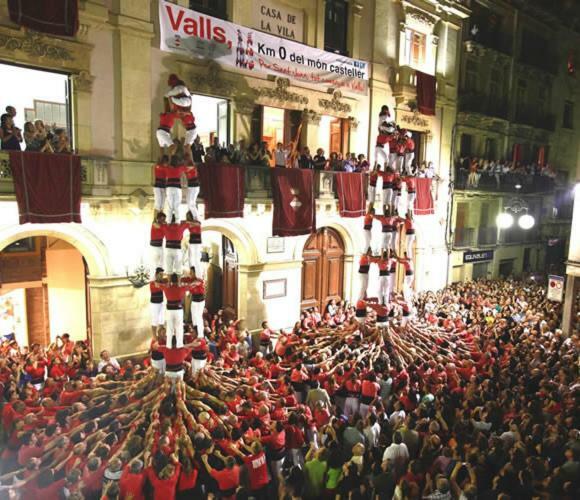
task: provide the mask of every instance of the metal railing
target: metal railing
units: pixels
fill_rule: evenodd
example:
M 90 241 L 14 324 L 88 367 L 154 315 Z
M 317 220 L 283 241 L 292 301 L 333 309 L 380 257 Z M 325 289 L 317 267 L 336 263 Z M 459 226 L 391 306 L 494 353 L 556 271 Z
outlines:
M 497 228 L 493 227 L 478 227 L 478 233 L 477 242 L 478 246 L 486 246 L 493 245 L 497 244 Z
M 467 91 L 459 95 L 459 111 L 462 112 L 479 113 L 485 115 L 503 119 L 507 119 L 509 111 L 507 100 L 504 98 L 498 98 L 481 93 Z
M 456 228 L 454 236 L 454 248 L 468 248 L 473 246 L 474 240 L 475 228 Z
M 468 171 L 461 168 L 455 168 L 455 189 L 460 190 L 467 190 L 493 192 L 534 193 L 550 192 L 554 190 L 555 184 L 555 180 L 551 177 L 541 175 L 521 174 L 509 173 L 496 175 L 485 172 L 477 173 L 478 177 L 470 181 Z

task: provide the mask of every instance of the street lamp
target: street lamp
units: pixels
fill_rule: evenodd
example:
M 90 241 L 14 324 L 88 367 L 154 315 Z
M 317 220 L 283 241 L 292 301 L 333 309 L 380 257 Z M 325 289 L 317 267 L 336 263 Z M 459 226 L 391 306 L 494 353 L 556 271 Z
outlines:
M 496 218 L 496 222 L 497 226 L 501 229 L 506 229 L 510 228 L 513 224 L 514 223 L 514 219 L 512 215 L 506 212 L 503 212 L 498 214 Z
M 518 221 L 518 225 L 519 225 L 521 229 L 527 230 L 531 229 L 534 225 L 535 221 L 534 217 L 526 213 L 519 217 Z

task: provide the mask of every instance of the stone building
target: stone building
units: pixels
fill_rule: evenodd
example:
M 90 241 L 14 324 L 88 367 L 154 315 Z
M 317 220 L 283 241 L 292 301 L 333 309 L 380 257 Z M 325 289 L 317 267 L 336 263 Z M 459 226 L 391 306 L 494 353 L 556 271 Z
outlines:
M 464 166 L 455 171 L 449 244 L 452 250 L 449 280 L 458 281 L 480 277 L 495 277 L 545 271 L 561 274 L 569 238 L 572 202 L 572 185 L 578 160 L 579 120 L 578 98 L 580 90 L 574 59 L 580 39 L 573 11 L 564 11 L 555 3 L 551 12 L 537 7 L 540 2 L 506 2 L 498 0 L 489 2 L 475 1 L 470 4 L 472 13 L 462 41 L 460 87 L 457 123 L 453 133 L 453 153 L 455 166 Z M 555 178 L 510 175 L 497 177 L 484 173 L 476 186 L 468 182 L 468 158 L 478 158 L 482 161 L 517 161 L 524 165 L 533 164 L 552 167 Z M 512 228 L 499 231 L 496 224 L 497 215 L 506 211 L 513 215 L 516 221 Z M 516 222 L 526 212 L 535 218 L 535 226 L 523 231 Z
M 379 106 L 389 104 L 398 123 L 412 131 L 417 143 L 417 161 L 433 161 L 440 180 L 434 184 L 435 214 L 417 219 L 416 289 L 438 288 L 446 284 L 448 255 L 445 239 L 452 137 L 457 101 L 459 64 L 463 23 L 470 13 L 463 0 L 294 0 L 233 1 L 181 0 L 172 3 L 186 9 L 302 43 L 306 52 L 310 46 L 367 63 L 368 92 L 353 92 L 260 71 L 251 72 L 206 59 L 196 59 L 160 50 L 160 4 L 144 0 L 79 0 L 80 27 L 75 37 L 55 37 L 22 28 L 9 19 L 6 0 L 0 0 L 0 69 L 6 72 L 32 69 L 45 71 L 24 77 L 41 87 L 52 76 L 63 78 L 66 90 L 61 100 L 42 97 L 23 107 L 27 119 L 65 112 L 73 144 L 83 160 L 82 224 L 17 224 L 17 211 L 7 155 L 0 157 L 0 278 L 3 292 L 13 291 L 25 325 L 37 341 L 45 341 L 67 330 L 76 339 L 89 336 L 95 353 L 105 348 L 121 355 L 144 350 L 149 342 L 148 287 L 135 288 L 127 278 L 148 261 L 148 240 L 152 209 L 152 166 L 159 152 L 155 136 L 168 74 L 179 73 L 194 94 L 194 108 L 201 140 L 225 142 L 265 140 L 271 144 L 292 140 L 298 132 L 301 145 L 333 151 L 363 153 L 373 161 Z M 317 187 L 317 233 L 309 237 L 271 238 L 272 206 L 268 168 L 248 167 L 246 177 L 247 194 L 243 219 L 204 219 L 203 238 L 208 255 L 209 305 L 244 318 L 249 329 L 256 329 L 265 317 L 275 329 L 292 325 L 303 306 L 324 306 L 331 297 L 352 300 L 358 288 L 357 267 L 362 238 L 361 220 L 339 218 L 331 173 L 321 175 Z M 436 113 L 430 117 L 417 112 L 416 70 L 437 77 Z M 65 273 L 72 281 L 60 284 L 52 279 Z M 10 89 L 3 95 L 2 106 L 10 104 Z M 54 292 L 70 288 L 70 295 Z

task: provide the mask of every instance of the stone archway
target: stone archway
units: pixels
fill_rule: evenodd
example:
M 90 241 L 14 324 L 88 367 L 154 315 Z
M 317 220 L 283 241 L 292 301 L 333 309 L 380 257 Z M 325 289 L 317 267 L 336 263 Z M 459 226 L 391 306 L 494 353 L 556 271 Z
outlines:
M 110 275 L 110 261 L 107 249 L 103 242 L 92 232 L 82 225 L 72 224 L 39 224 L 27 225 L 11 225 L 0 228 L 0 251 L 9 245 L 17 241 L 28 237 L 41 236 L 54 237 L 65 241 L 77 248 L 87 262 L 88 270 L 90 277 L 104 277 Z

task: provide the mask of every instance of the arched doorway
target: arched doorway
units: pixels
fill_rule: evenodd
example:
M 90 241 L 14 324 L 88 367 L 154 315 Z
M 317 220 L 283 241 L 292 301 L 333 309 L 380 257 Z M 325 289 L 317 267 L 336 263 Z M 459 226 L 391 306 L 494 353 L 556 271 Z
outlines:
M 3 248 L 0 253 L 0 335 L 14 334 L 20 345 L 29 345 L 33 343 L 48 344 L 64 333 L 69 333 L 73 340 L 86 340 L 90 329 L 89 299 L 87 282 L 88 268 L 87 263 L 77 248 L 65 240 L 50 236 L 30 236 L 16 241 Z
M 339 299 L 343 298 L 344 278 L 344 244 L 343 240 L 337 231 L 329 227 L 323 227 L 309 237 L 303 249 L 302 282 L 302 295 L 301 306 L 302 310 L 316 306 L 322 311 L 331 299 Z

